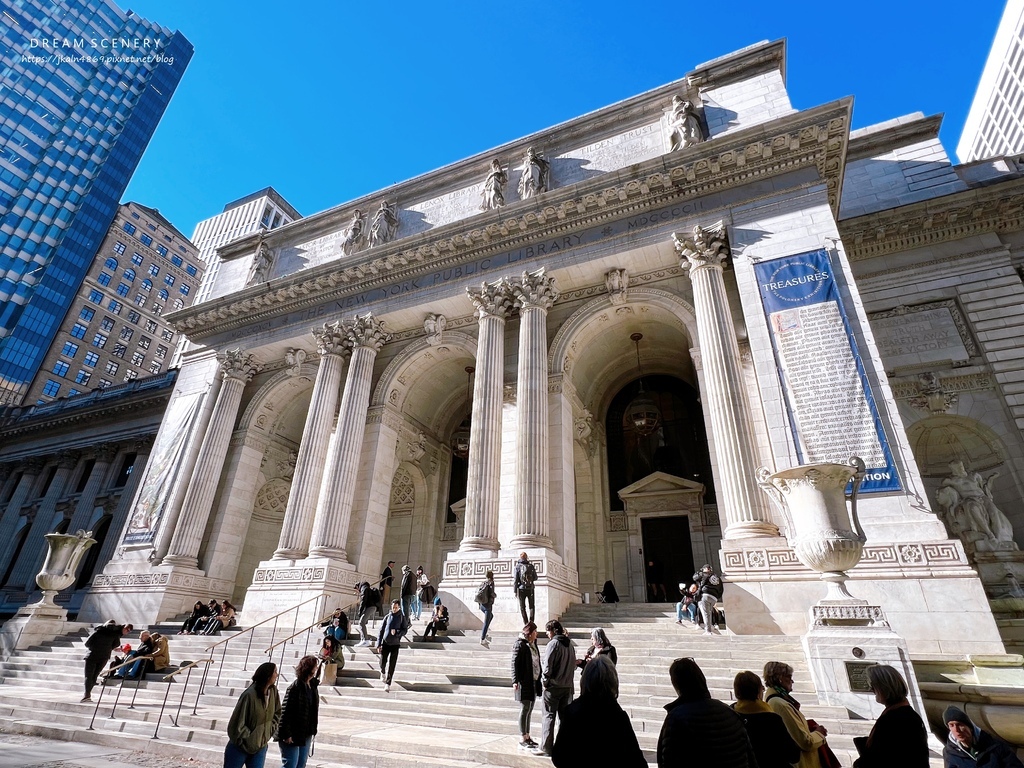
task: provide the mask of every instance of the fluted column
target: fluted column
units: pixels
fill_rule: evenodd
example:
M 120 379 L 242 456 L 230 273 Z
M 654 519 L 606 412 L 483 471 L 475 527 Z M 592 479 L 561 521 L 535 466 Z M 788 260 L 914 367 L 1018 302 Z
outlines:
M 333 424 L 339 401 L 344 363 L 349 351 L 345 329 L 339 321 L 313 331 L 321 358 L 297 457 L 281 535 L 273 559 L 278 560 L 300 559 L 308 555 L 321 483 L 323 478 Z
M 102 445 L 97 451 L 90 475 L 79 499 L 69 525 L 68 532 L 73 533 L 79 530 L 84 530 L 89 525 L 95 506 L 96 499 L 107 476 L 110 466 L 118 452 L 117 445 Z
M 195 472 L 185 495 L 167 554 L 162 561 L 162 565 L 178 565 L 193 568 L 198 568 L 198 557 L 216 489 L 226 458 L 228 445 L 245 386 L 260 368 L 253 358 L 239 349 L 218 355 L 223 381 L 196 461 Z
M 22 474 L 15 489 L 0 518 L 0 579 L 5 571 L 13 554 L 14 534 L 17 529 L 23 506 L 30 497 L 45 463 L 41 458 L 34 457 L 25 461 L 22 467 Z
M 95 572 L 101 571 L 112 558 L 121 540 L 122 534 L 134 499 L 144 475 L 154 443 L 153 435 L 133 441 L 132 448 L 136 456 L 124 487 L 120 489 L 120 493 L 112 510 L 112 518 L 104 539 L 99 545 L 101 549 L 96 561 L 97 565 Z M 107 501 L 104 506 L 106 512 L 111 501 Z
M 464 534 L 459 551 L 496 551 L 498 547 L 497 535 L 498 527 L 502 407 L 504 370 L 504 335 L 506 318 L 512 304 L 510 285 L 506 278 L 493 283 L 484 283 L 478 291 L 466 290 L 475 307 L 479 325 L 476 366 L 471 419 L 470 444 Z
M 724 534 L 727 539 L 779 535 L 778 527 L 772 522 L 763 497 L 756 484 L 756 462 L 749 401 L 745 386 L 738 345 L 724 282 L 724 261 L 728 256 L 728 245 L 721 224 L 712 229 L 694 228 L 692 237 L 673 236 L 675 246 L 681 258 L 681 267 L 688 272 L 693 287 L 694 303 L 705 387 L 700 394 L 709 411 L 718 463 L 716 481 L 719 503 L 726 521 Z
M 348 562 L 346 547 L 362 444 L 365 432 L 374 360 L 381 348 L 391 337 L 371 313 L 343 325 L 351 357 L 339 411 L 334 450 L 330 460 L 323 492 L 316 509 L 309 555 L 313 557 L 328 557 Z
M 517 387 L 517 436 L 514 534 L 509 546 L 513 548 L 538 547 L 551 548 L 549 498 L 550 494 L 547 332 L 546 326 L 547 312 L 560 295 L 552 279 L 542 269 L 535 272 L 526 272 L 511 284 L 515 304 L 521 311 Z
M 17 563 L 6 585 L 16 588 L 31 591 L 36 589 L 35 577 L 37 572 L 35 566 L 45 546 L 44 535 L 49 532 L 55 513 L 58 501 L 68 493 L 68 482 L 80 459 L 80 453 L 62 450 L 57 457 L 57 470 L 39 506 Z

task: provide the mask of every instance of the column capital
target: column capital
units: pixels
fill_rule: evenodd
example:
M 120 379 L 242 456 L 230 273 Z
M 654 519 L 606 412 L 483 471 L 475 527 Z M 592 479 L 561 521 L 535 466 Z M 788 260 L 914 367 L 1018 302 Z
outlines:
M 134 440 L 132 443 L 132 449 L 138 454 L 148 454 L 151 450 L 155 442 L 155 435 L 148 435 L 148 436 Z
M 261 367 L 252 355 L 247 355 L 241 348 L 227 351 L 218 355 L 218 360 L 222 368 L 222 375 L 224 380 L 233 379 L 248 383 Z
M 505 320 L 513 304 L 513 298 L 511 294 L 511 287 L 508 278 L 501 278 L 500 280 L 490 283 L 482 283 L 478 290 L 467 288 L 467 294 L 474 306 L 479 321 L 489 316 Z
M 729 254 L 729 248 L 723 222 L 719 222 L 707 228 L 695 225 L 690 236 L 678 233 L 672 233 L 673 244 L 678 254 L 681 258 L 681 266 L 683 270 L 694 270 L 704 267 L 722 267 Z
M 375 353 L 379 352 L 383 345 L 392 339 L 392 335 L 386 331 L 382 322 L 376 318 L 370 312 L 364 315 L 357 316 L 351 321 L 342 325 L 346 335 L 348 345 L 350 349 L 357 347 L 366 347 L 372 349 Z
M 60 451 L 57 455 L 57 464 L 59 469 L 74 469 L 77 465 L 81 457 L 80 451 Z
M 547 275 L 545 269 L 542 268 L 533 272 L 523 271 L 520 277 L 509 281 L 510 290 L 515 305 L 523 310 L 534 308 L 549 310 L 560 294 L 555 284 L 554 278 Z
M 97 462 L 110 463 L 116 457 L 119 447 L 116 443 L 105 443 L 96 447 L 95 452 L 95 459 Z
M 322 356 L 331 355 L 347 356 L 351 352 L 346 333 L 346 328 L 339 320 L 332 323 L 325 323 L 322 329 L 312 329 L 311 333 L 316 341 L 318 353 Z
M 23 461 L 20 466 L 24 475 L 38 475 L 42 470 L 46 463 L 45 457 L 38 456 L 34 456 Z

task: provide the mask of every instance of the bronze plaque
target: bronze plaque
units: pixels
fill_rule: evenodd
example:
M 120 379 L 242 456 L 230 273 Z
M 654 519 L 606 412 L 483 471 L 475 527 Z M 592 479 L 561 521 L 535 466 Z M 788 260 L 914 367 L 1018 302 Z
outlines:
M 851 691 L 861 693 L 871 693 L 872 690 L 868 682 L 866 672 L 867 668 L 873 665 L 873 662 L 856 662 L 846 661 L 845 664 Z

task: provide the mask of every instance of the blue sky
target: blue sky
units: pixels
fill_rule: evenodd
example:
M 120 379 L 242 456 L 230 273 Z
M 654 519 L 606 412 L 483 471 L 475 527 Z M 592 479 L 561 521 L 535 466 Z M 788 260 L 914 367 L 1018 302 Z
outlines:
M 188 36 L 197 51 L 124 197 L 157 208 L 188 236 L 197 222 L 221 211 L 225 203 L 271 184 L 305 216 L 682 77 L 696 65 L 761 40 L 788 39 L 787 89 L 795 108 L 804 109 L 849 95 L 855 96 L 854 128 L 915 111 L 946 114 L 941 138 L 952 157 L 1003 8 L 1001 0 L 954 4 L 948 1 L 896 0 L 835 4 L 821 1 L 690 3 L 556 2 L 478 3 L 451 2 L 370 4 L 249 0 L 122 0 L 121 5 Z

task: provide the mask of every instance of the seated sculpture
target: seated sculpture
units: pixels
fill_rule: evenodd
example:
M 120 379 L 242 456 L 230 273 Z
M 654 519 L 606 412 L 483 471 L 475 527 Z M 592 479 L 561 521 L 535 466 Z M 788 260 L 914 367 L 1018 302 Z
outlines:
M 980 551 L 1013 550 L 1018 549 L 1013 539 L 1013 528 L 1006 516 L 996 505 L 993 499 L 992 486 L 999 473 L 994 473 L 984 479 L 978 472 L 967 472 L 962 461 L 952 461 L 949 466 L 952 472 L 951 476 L 943 480 L 936 497 L 942 510 L 944 520 L 952 533 L 957 536 L 970 548 Z

